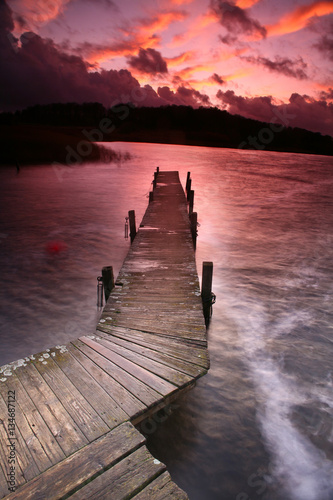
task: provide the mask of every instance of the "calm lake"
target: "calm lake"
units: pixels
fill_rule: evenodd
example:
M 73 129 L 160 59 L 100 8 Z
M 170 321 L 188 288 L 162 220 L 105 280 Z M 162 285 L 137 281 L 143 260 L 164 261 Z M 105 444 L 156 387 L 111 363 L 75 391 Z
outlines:
M 124 239 L 124 225 L 128 210 L 135 209 L 138 224 L 148 204 L 147 197 L 155 169 L 179 171 L 184 186 L 188 170 L 192 173 L 192 187 L 195 191 L 194 203 L 200 225 L 197 246 L 197 265 L 200 276 L 202 261 L 214 261 L 213 291 L 218 296 L 208 334 L 211 365 L 209 373 L 197 382 L 197 386 L 177 401 L 167 419 L 146 432 L 150 451 L 167 465 L 174 481 L 187 492 L 191 500 L 333 500 L 333 165 L 331 157 L 296 154 L 137 143 L 111 143 L 108 147 L 131 154 L 131 160 L 110 164 L 89 164 L 64 168 L 51 166 L 22 167 L 18 175 L 15 168 L 1 168 L 0 231 L 1 323 L 0 365 L 93 332 L 100 314 L 96 306 L 96 285 L 103 266 L 113 265 L 116 276 L 129 249 L 129 241 Z

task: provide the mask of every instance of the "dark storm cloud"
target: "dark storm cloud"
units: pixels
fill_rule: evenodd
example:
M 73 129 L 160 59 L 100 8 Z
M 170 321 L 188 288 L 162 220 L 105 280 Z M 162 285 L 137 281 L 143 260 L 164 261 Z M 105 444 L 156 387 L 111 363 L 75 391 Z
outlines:
M 131 68 L 136 70 L 141 73 L 154 75 L 159 74 L 164 74 L 168 72 L 167 64 L 160 53 L 154 49 L 150 48 L 146 49 L 140 48 L 139 52 L 137 56 L 132 56 L 128 58 L 128 63 Z
M 258 56 L 260 57 L 242 57 L 248 62 L 260 65 L 266 68 L 271 71 L 280 73 L 286 76 L 292 77 L 301 80 L 308 79 L 308 76 L 305 71 L 307 67 L 307 65 L 301 57 L 296 60 L 291 60 L 290 58 L 277 56 L 274 61 L 270 60 L 267 58 Z
M 171 90 L 166 99 L 160 95 L 149 85 L 142 87 L 128 70 L 112 70 L 90 71 L 91 65 L 78 55 L 70 55 L 55 45 L 52 40 L 43 38 L 32 32 L 24 33 L 18 41 L 11 33 L 14 27 L 12 13 L 4 0 L 0 0 L 0 111 L 20 109 L 35 104 L 46 104 L 56 102 L 100 102 L 107 107 L 119 102 L 131 102 L 137 106 L 154 106 L 165 105 L 171 102 L 196 107 L 210 104 L 208 96 L 193 89 L 181 87 L 174 94 Z M 150 70 L 159 72 L 167 70 L 166 63 L 158 52 L 153 50 L 140 52 L 152 56 Z M 143 63 L 136 58 L 135 63 Z M 159 66 L 153 67 L 153 63 Z
M 308 96 L 295 93 L 291 95 L 287 104 L 275 104 L 271 96 L 255 97 L 254 98 L 238 96 L 231 90 L 224 92 L 219 90 L 216 97 L 221 101 L 222 105 L 231 113 L 240 115 L 249 118 L 267 122 L 278 123 L 287 126 L 305 128 L 312 131 L 333 136 L 333 104 L 324 99 L 317 100 Z
M 250 17 L 248 13 L 243 9 L 237 6 L 231 1 L 211 0 L 211 8 L 217 15 L 221 24 L 227 31 L 233 35 L 238 35 L 242 34 L 251 35 L 259 35 L 263 38 L 266 36 L 267 32 L 265 27 L 261 25 L 258 21 Z M 223 43 L 228 43 L 227 39 Z
M 43 104 L 54 102 L 87 102 L 98 101 L 109 107 L 114 101 L 132 102 L 138 104 L 149 103 L 145 96 L 149 94 L 142 88 L 137 80 L 126 70 L 114 71 L 88 72 L 89 66 L 80 56 L 69 55 L 58 48 L 51 40 L 42 38 L 32 32 L 22 34 L 19 45 L 16 38 L 10 33 L 13 28 L 12 12 L 4 1 L 0 0 L 0 110 L 13 110 L 38 103 Z M 154 96 L 158 99 L 156 92 Z

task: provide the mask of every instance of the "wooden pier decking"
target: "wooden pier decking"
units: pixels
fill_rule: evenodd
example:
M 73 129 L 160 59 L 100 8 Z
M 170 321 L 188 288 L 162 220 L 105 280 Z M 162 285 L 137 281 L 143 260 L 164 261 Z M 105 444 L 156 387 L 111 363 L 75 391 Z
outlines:
M 173 483 L 166 467 L 151 455 L 145 445 L 145 438 L 135 427 L 139 422 L 166 405 L 208 371 L 209 365 L 205 325 L 186 200 L 177 172 L 159 172 L 152 201 L 149 205 L 117 279 L 116 284 L 104 309 L 94 335 L 83 336 L 64 346 L 58 346 L 2 367 L 0 371 L 0 498 L 13 499 L 136 499 L 187 499 L 187 495 Z M 11 494 L 8 489 L 10 478 L 14 483 L 15 490 Z M 9 458 L 16 469 L 10 469 Z

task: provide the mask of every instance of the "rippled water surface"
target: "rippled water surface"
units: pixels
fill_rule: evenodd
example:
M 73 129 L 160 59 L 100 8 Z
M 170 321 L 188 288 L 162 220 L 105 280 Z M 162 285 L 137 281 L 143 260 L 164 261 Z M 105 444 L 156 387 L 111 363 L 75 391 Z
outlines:
M 214 261 L 213 289 L 218 298 L 209 330 L 210 372 L 173 405 L 163 423 L 150 422 L 144 426 L 150 450 L 168 466 L 174 480 L 187 491 L 191 500 L 333 500 L 333 334 L 332 259 L 333 237 L 333 167 L 331 157 L 151 144 L 112 143 L 114 149 L 131 152 L 131 160 L 113 165 L 89 165 L 58 170 L 51 166 L 23 167 L 18 175 L 11 169 L 0 170 L 1 186 L 0 268 L 1 272 L 1 343 L 0 365 L 93 331 L 99 315 L 96 306 L 96 279 L 104 265 L 113 265 L 116 275 L 127 252 L 129 243 L 124 238 L 124 219 L 129 209 L 135 209 L 139 223 L 147 205 L 147 195 L 156 165 L 162 170 L 179 170 L 184 185 L 187 171 L 191 171 L 195 206 L 200 224 L 197 251 L 198 273 L 204 260 Z

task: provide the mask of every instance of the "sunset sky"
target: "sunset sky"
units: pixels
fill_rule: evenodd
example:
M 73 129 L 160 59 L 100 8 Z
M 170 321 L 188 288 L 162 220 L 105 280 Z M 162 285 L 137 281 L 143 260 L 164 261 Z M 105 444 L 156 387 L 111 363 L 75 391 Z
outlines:
M 130 101 L 138 106 L 176 104 L 214 106 L 248 117 L 268 121 L 274 117 L 281 123 L 333 135 L 333 1 L 283 0 L 159 0 L 153 1 L 111 0 L 0 0 L 0 81 L 1 85 L 0 110 L 13 110 L 37 103 L 99 101 L 108 107 L 119 101 Z

